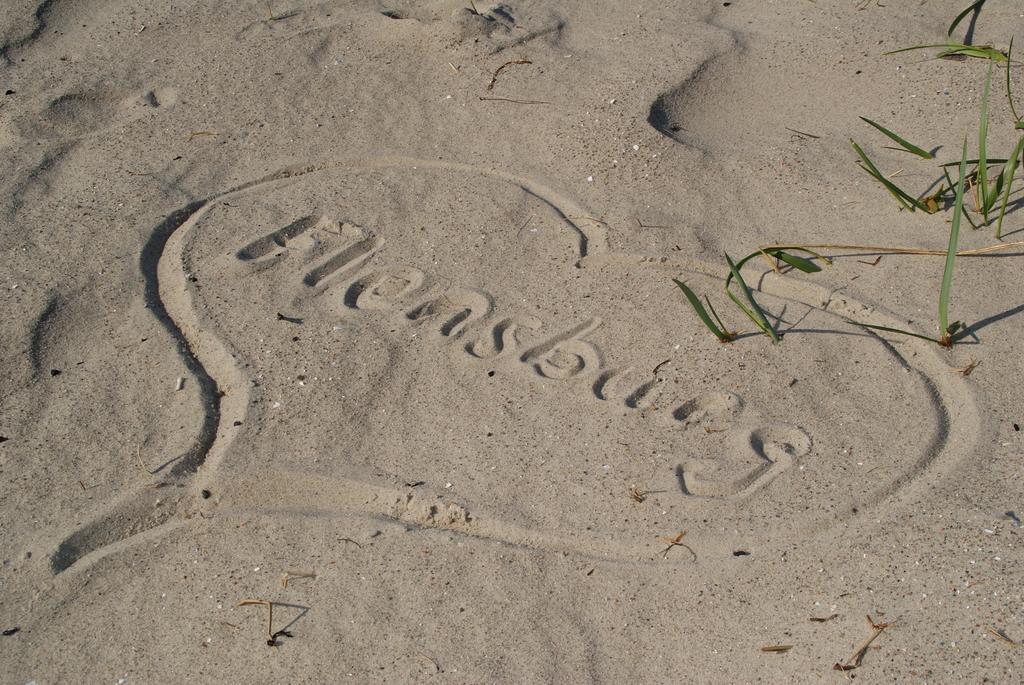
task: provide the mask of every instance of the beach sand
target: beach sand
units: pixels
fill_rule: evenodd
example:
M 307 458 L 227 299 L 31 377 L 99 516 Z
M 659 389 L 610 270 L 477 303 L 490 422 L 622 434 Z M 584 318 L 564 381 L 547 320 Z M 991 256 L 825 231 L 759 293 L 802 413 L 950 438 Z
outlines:
M 756 257 L 742 273 L 784 339 L 773 345 L 723 295 L 727 263 L 767 244 L 843 244 L 946 250 L 952 211 L 909 213 L 858 167 L 851 137 L 901 186 L 922 194 L 943 180 L 936 164 L 910 156 L 857 118 L 864 115 L 955 162 L 965 135 L 973 157 L 986 64 L 885 51 L 943 41 L 960 2 L 514 0 L 501 5 L 445 0 L 195 2 L 12 0 L 0 8 L 0 303 L 0 516 L 0 679 L 3 683 L 538 682 L 1020 682 L 1023 632 L 1021 556 L 1024 290 L 1020 250 L 957 260 L 950 313 L 969 327 L 952 348 L 850 325 L 848 319 L 935 335 L 943 258 L 855 251 L 818 273 L 778 272 Z M 993 2 L 976 17 L 973 40 L 1005 47 L 1023 18 L 1015 3 Z M 989 155 L 1004 158 L 1016 142 L 1002 69 L 993 76 Z M 673 278 L 708 296 L 739 339 L 720 344 L 692 312 Z M 963 226 L 962 249 L 993 245 L 992 229 Z M 1024 239 L 1024 217 L 1011 202 L 1003 239 Z

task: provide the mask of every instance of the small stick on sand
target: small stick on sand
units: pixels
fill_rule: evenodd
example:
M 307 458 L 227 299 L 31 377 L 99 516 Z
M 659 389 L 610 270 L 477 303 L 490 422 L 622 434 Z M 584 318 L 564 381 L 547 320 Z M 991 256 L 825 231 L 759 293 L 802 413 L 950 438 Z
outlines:
M 868 615 L 866 618 L 873 631 L 871 635 L 858 647 L 848 660 L 844 662 L 838 662 L 834 664 L 833 669 L 841 671 L 847 671 L 855 669 L 859 667 L 867 651 L 871 645 L 885 629 L 889 627 L 892 623 L 877 623 Z
M 783 127 L 787 130 L 795 134 L 809 138 L 816 139 L 820 139 L 821 136 L 808 133 L 801 131 L 788 127 Z
M 925 255 L 946 257 L 947 250 L 931 250 L 916 248 L 875 246 L 871 245 L 814 244 L 796 245 L 788 245 L 774 244 L 761 246 L 759 251 L 776 250 L 799 249 L 807 248 L 822 250 L 845 251 L 857 251 L 882 254 L 907 255 Z M 998 243 L 984 247 L 957 251 L 956 256 L 961 257 L 980 256 L 1024 247 L 1024 241 L 1008 243 Z
M 294 579 L 311 578 L 315 579 L 318 575 L 314 572 L 310 571 L 300 571 L 286 570 L 281 577 L 283 588 L 287 588 L 289 581 Z
M 658 539 L 668 544 L 664 551 L 663 549 L 662 555 L 663 559 L 667 559 L 667 555 L 673 547 L 678 546 L 686 548 L 693 556 L 695 561 L 697 557 L 696 553 L 690 547 L 684 543 L 682 541 L 688 531 L 683 529 L 680 533 L 673 537 L 662 537 Z
M 506 62 L 497 68 L 493 75 L 491 80 L 486 89 L 490 92 L 493 88 L 497 81 L 499 74 L 506 68 L 513 65 L 528 65 L 533 63 L 528 59 L 521 59 L 519 60 L 514 60 Z
M 240 601 L 236 606 L 264 605 L 268 607 L 268 623 L 267 625 L 268 635 L 272 639 L 268 641 L 268 645 L 273 639 L 273 633 L 272 629 L 273 617 L 273 602 L 267 600 L 257 599 L 246 599 Z
M 291 633 L 285 630 L 273 631 L 273 602 L 268 600 L 254 599 L 241 600 L 236 606 L 265 605 L 268 607 L 268 622 L 267 626 L 268 636 L 266 643 L 269 646 L 274 647 L 278 646 L 277 639 L 280 636 L 292 637 Z
M 793 645 L 771 645 L 769 646 L 764 646 L 760 648 L 760 652 L 773 653 L 785 653 L 789 651 L 793 648 Z
M 436 660 L 429 656 L 421 652 L 417 652 L 417 657 L 423 660 L 429 668 L 433 669 L 432 673 L 434 674 L 442 672 L 439 664 Z
M 1019 643 L 1010 638 L 1000 629 L 993 627 L 988 627 L 987 632 L 1003 642 L 1011 646 L 1018 647 Z
M 136 456 L 142 470 L 148 475 L 153 475 L 146 465 L 141 455 L 142 444 L 140 443 L 137 448 Z
M 480 96 L 478 100 L 485 101 L 499 101 L 532 105 L 550 105 L 554 103 L 546 101 L 524 100 L 496 97 L 490 97 Z
M 965 377 L 970 376 L 971 374 L 977 367 L 982 362 L 974 360 L 972 357 L 969 362 L 965 366 L 951 369 L 951 371 L 959 373 Z
M 517 238 L 525 230 L 533 219 L 533 215 L 530 215 L 518 230 L 517 233 Z

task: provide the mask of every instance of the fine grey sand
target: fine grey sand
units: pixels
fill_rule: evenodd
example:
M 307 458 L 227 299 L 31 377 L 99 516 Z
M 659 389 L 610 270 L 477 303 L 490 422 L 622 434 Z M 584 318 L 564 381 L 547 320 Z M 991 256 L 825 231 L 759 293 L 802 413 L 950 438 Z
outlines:
M 974 156 L 985 64 L 886 51 L 945 40 L 948 25 L 968 0 L 882 3 L 850 0 L 697 2 L 362 0 L 155 3 L 147 0 L 11 0 L 0 7 L 0 303 L 0 517 L 0 683 L 543 682 L 1020 682 L 1024 636 L 1021 563 L 1023 251 L 957 260 L 951 311 L 970 328 L 953 348 L 851 326 L 846 319 L 934 334 L 942 257 L 852 255 L 815 274 L 777 273 L 757 259 L 742 272 L 785 339 L 773 346 L 721 294 L 726 261 L 771 243 L 883 245 L 946 250 L 951 212 L 909 213 L 858 167 L 850 136 L 904 187 L 923 193 L 937 168 L 896 149 L 857 118 L 866 115 L 956 160 L 965 134 Z M 1024 19 L 1017 3 L 992 0 L 975 19 L 974 40 L 1005 47 Z M 672 278 L 709 295 L 740 338 L 723 346 L 703 327 Z M 1002 70 L 993 78 L 989 153 L 1004 157 L 1016 141 Z M 1007 243 L 1024 238 L 1018 190 L 1002 231 Z M 963 226 L 962 249 L 993 245 L 992 230 Z

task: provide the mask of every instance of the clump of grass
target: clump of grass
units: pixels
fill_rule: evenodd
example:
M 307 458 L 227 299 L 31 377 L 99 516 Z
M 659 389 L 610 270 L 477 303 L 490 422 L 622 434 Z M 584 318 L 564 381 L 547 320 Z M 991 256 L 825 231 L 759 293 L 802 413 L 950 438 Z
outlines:
M 683 282 L 677 279 L 673 279 L 674 283 L 682 290 L 689 303 L 705 326 L 723 343 L 733 342 L 737 334 L 727 328 L 721 320 L 706 296 L 707 310 L 694 291 Z M 709 314 L 709 310 L 714 317 L 714 322 Z
M 749 261 L 758 257 L 775 258 L 806 273 L 820 272 L 822 268 L 809 259 L 792 254 L 786 250 L 798 250 L 829 263 L 828 259 L 810 249 L 798 246 L 788 248 L 774 247 L 763 248 L 744 257 L 735 263 L 728 254 L 724 255 L 730 271 L 725 281 L 725 292 L 734 305 L 765 335 L 775 343 L 781 342 L 781 336 L 769 322 L 766 313 L 756 300 L 751 289 L 742 276 L 741 269 Z M 706 309 L 695 292 L 679 279 L 672 279 L 683 292 L 687 300 L 705 326 L 723 343 L 731 342 L 739 335 L 727 327 L 718 315 L 707 296 L 705 295 Z M 736 294 L 731 287 L 734 280 L 740 289 L 740 295 Z
M 959 238 L 960 221 L 963 211 L 963 201 L 967 162 L 967 148 L 965 139 L 963 145 L 959 169 L 959 180 L 957 190 L 943 275 L 940 288 L 938 313 L 939 319 L 939 337 L 935 338 L 905 330 L 851 321 L 851 323 L 867 328 L 902 334 L 929 340 L 947 348 L 952 346 L 954 336 L 963 326 L 958 320 L 950 324 L 948 314 L 954 268 Z
M 912 212 L 919 209 L 930 214 L 937 213 L 946 201 L 952 197 L 953 208 L 947 249 L 943 252 L 915 249 L 841 245 L 776 245 L 764 247 L 735 262 L 725 253 L 728 270 L 725 280 L 725 292 L 734 305 L 765 335 L 777 344 L 781 337 L 743 278 L 741 270 L 746 263 L 759 256 L 780 261 L 806 273 L 814 273 L 822 270 L 814 260 L 831 261 L 812 249 L 873 250 L 880 254 L 943 255 L 945 263 L 938 299 L 938 336 L 934 337 L 907 330 L 853 321 L 848 322 L 864 328 L 906 335 L 930 341 L 947 348 L 952 346 L 963 325 L 960 321 L 949 322 L 949 309 L 956 256 L 979 255 L 1022 246 L 1024 242 L 999 244 L 975 250 L 958 251 L 961 221 L 964 217 L 975 229 L 992 223 L 992 213 L 998 206 L 998 216 L 995 221 L 995 237 L 1000 240 L 1015 175 L 1024 157 L 1024 134 L 1019 140 L 1010 156 L 1005 159 L 988 158 L 989 102 L 993 72 L 997 64 L 1006 64 L 1006 91 L 1016 130 L 1024 130 L 1024 120 L 1017 114 L 1011 88 L 1012 42 L 1005 53 L 989 45 L 978 46 L 955 42 L 910 47 L 884 53 L 888 55 L 919 49 L 942 48 L 935 58 L 977 58 L 989 61 L 980 105 L 977 159 L 968 159 L 965 137 L 959 161 L 939 165 L 947 182 L 929 196 L 915 196 L 903 189 L 882 172 L 852 137 L 850 142 L 859 159 L 859 166 L 889 192 L 902 208 Z M 674 279 L 703 324 L 723 343 L 732 342 L 739 335 L 724 323 L 706 295 L 703 302 L 693 290 L 682 281 Z M 860 118 L 899 146 L 888 148 L 907 152 L 924 160 L 934 160 L 934 153 L 909 141 L 890 129 L 866 117 Z M 976 0 L 954 18 L 947 32 L 950 37 L 959 24 L 972 12 L 977 16 L 986 0 Z M 976 225 L 963 205 L 969 187 L 974 199 L 974 210 L 983 219 Z M 946 169 L 951 166 L 958 166 L 958 180 L 954 183 Z M 990 167 L 1003 165 L 993 178 Z M 802 252 L 810 257 L 798 256 L 793 252 Z M 739 293 L 730 288 L 735 281 Z
M 990 60 L 979 107 L 978 146 L 978 158 L 966 160 L 973 167 L 966 175 L 963 182 L 969 184 L 973 201 L 973 211 L 981 217 L 977 223 L 965 214 L 973 228 L 991 225 L 995 219 L 995 237 L 1001 240 L 1003 222 L 1008 208 L 1015 176 L 1024 151 L 1024 137 L 1022 137 L 1008 158 L 991 158 L 988 154 L 988 141 L 990 124 L 989 105 L 992 81 L 996 60 Z M 947 167 L 955 166 L 959 162 L 948 162 L 939 166 L 947 181 L 929 196 L 915 196 L 895 184 L 890 177 L 884 175 L 856 141 L 851 139 L 851 144 L 859 159 L 861 168 L 887 190 L 897 201 L 902 209 L 912 211 L 921 210 L 930 214 L 936 213 L 944 202 L 954 199 L 959 189 L 946 172 Z M 866 117 L 860 118 L 899 145 L 898 149 L 927 160 L 934 159 L 934 154 L 908 141 L 891 130 Z M 1007 96 L 1017 129 L 1024 129 L 1024 124 L 1016 112 L 1011 89 L 1009 56 L 1012 52 L 1012 40 L 1006 59 L 1006 82 Z M 991 167 L 1003 165 L 993 176 Z
M 851 138 L 850 143 L 862 162 L 861 167 L 863 169 L 893 195 L 903 208 L 913 212 L 918 208 L 930 213 L 932 205 L 912 196 L 900 188 L 887 177 L 880 172 L 876 166 L 857 143 Z

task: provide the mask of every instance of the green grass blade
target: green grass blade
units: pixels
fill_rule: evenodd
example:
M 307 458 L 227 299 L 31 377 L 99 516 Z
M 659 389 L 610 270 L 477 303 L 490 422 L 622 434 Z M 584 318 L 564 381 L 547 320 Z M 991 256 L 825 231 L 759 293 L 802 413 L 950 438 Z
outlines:
M 861 116 L 862 120 L 875 128 L 898 144 L 907 151 L 925 159 L 934 159 L 934 155 L 927 151 L 907 141 L 892 131 L 865 117 Z
M 763 327 L 757 318 L 756 314 L 745 304 L 730 290 L 726 289 L 726 294 L 730 299 L 750 320 L 763 334 L 771 336 L 770 330 L 772 329 Z
M 812 256 L 813 258 L 818 259 L 825 263 L 826 265 L 830 265 L 833 263 L 831 259 L 813 250 L 803 247 L 791 247 L 790 249 L 800 250 L 798 251 L 804 252 Z
M 994 63 L 999 62 L 1008 61 L 1007 55 L 1001 51 L 991 46 L 979 46 L 957 45 L 935 55 L 938 59 L 950 57 L 971 57 L 979 59 L 987 60 Z
M 1007 96 L 1011 112 L 1014 119 L 1017 123 L 1017 127 L 1021 128 L 1021 118 L 1016 111 L 1011 88 L 1011 71 L 1013 40 L 1012 36 L 1011 38 L 1007 52 L 1006 75 L 1006 84 Z
M 977 0 L 959 13 L 950 25 L 946 36 L 951 36 L 953 32 L 962 20 L 969 14 L 975 11 L 979 11 L 986 1 L 987 0 Z
M 704 299 L 708 309 L 710 311 L 718 325 L 725 334 L 729 336 L 729 340 L 723 340 L 724 343 L 732 340 L 736 334 L 729 330 L 717 313 L 717 312 L 711 303 L 710 299 L 705 295 Z
M 763 311 L 754 298 L 750 289 L 742 277 L 737 266 L 729 256 L 724 254 L 729 265 L 732 277 L 736 280 L 750 308 L 741 303 L 728 287 L 728 281 L 726 285 L 726 291 L 730 297 L 764 333 L 770 337 L 774 343 L 779 343 L 779 338 L 773 327 L 769 324 Z
M 805 273 L 816 273 L 822 271 L 821 267 L 811 261 L 801 257 L 787 253 L 781 250 L 768 250 L 767 253 L 778 258 L 793 267 Z
M 927 211 L 927 207 L 920 201 L 905 192 L 886 178 L 871 161 L 856 142 L 851 139 L 851 144 L 864 164 L 863 169 L 886 188 L 898 201 L 905 208 L 913 211 L 917 208 Z
M 847 323 L 868 329 L 877 330 L 905 335 L 925 340 L 934 343 L 941 344 L 940 340 L 921 334 L 901 329 L 890 327 L 859 322 L 851 319 L 846 319 Z
M 1016 172 L 1021 155 L 1024 154 L 1024 136 L 1019 141 L 1014 151 L 1012 159 L 1006 163 L 1001 177 L 1003 188 L 1003 194 L 999 214 L 996 225 L 995 234 L 995 239 L 1001 239 L 1001 230 L 1011 191 L 1013 178 Z
M 943 172 L 949 185 L 949 190 L 954 192 L 954 195 L 959 184 L 954 183 L 949 176 L 948 172 L 944 167 Z M 969 213 L 965 211 L 962 216 L 967 219 L 968 223 L 971 225 L 972 229 L 976 230 L 980 227 L 975 224 L 971 218 Z M 970 160 L 968 160 L 969 164 Z
M 988 212 L 994 200 L 990 201 L 990 190 L 988 186 L 987 168 L 988 164 L 986 148 L 989 122 L 988 104 L 993 66 L 991 63 L 988 70 L 982 97 L 980 111 L 978 154 L 979 159 L 978 166 L 978 183 L 980 191 L 982 213 L 986 224 L 989 220 Z
M 936 58 L 963 56 L 989 60 L 995 62 L 1009 61 L 1007 55 L 1001 51 L 991 46 L 976 46 L 953 43 L 945 44 L 932 44 L 912 46 L 882 53 L 886 55 L 891 55 L 909 51 L 925 49 L 942 48 L 945 49 L 934 56 Z
M 885 56 L 892 55 L 915 50 L 939 48 L 950 48 L 952 44 L 948 43 L 942 44 L 924 44 L 902 48 L 882 53 Z
M 948 319 L 948 310 L 961 218 L 963 211 L 963 199 L 966 171 L 967 148 L 965 139 L 963 145 L 961 161 L 959 169 L 959 184 L 955 201 L 945 264 L 940 291 L 939 307 L 940 344 L 947 347 L 952 344 L 951 336 L 953 331 L 950 326 Z
M 686 284 L 673 278 L 674 283 L 680 288 L 700 319 L 709 330 L 722 342 L 729 342 L 734 338 L 730 333 L 715 325 L 697 296 Z

